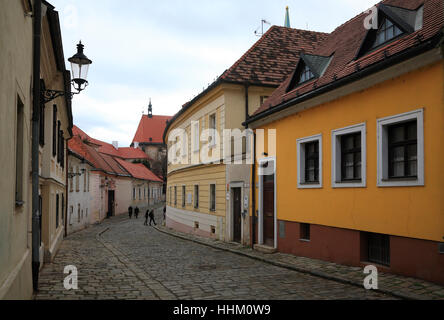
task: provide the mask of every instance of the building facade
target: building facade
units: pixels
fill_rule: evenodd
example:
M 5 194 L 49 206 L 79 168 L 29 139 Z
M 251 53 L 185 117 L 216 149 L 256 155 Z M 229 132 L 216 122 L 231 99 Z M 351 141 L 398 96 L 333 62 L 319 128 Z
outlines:
M 1 2 L 0 25 L 0 67 L 2 75 L 0 82 L 1 115 L 0 119 L 2 132 L 0 136 L 1 152 L 1 160 L 5 173 L 1 183 L 1 202 L 4 206 L 0 214 L 0 236 L 1 240 L 0 259 L 0 299 L 31 299 L 33 289 L 32 250 L 33 246 L 32 235 L 39 234 L 40 246 L 35 270 L 44 263 L 52 260 L 63 237 L 63 224 L 66 207 L 66 142 L 71 136 L 72 121 L 71 104 L 69 97 L 60 97 L 46 104 L 40 93 L 38 97 L 33 96 L 33 78 L 39 79 L 41 89 L 69 91 L 70 83 L 70 74 L 65 68 L 58 14 L 48 2 L 43 1 L 40 42 L 33 42 L 33 5 L 31 1 L 14 0 Z M 38 231 L 32 229 L 33 179 L 30 173 L 33 171 L 32 140 L 39 144 L 35 171 L 38 181 L 34 199 L 39 199 L 40 226 Z M 33 43 L 40 44 L 41 57 L 39 62 L 40 74 L 34 75 L 33 66 L 34 54 L 37 50 Z M 38 117 L 39 136 L 33 136 L 31 131 Z
M 258 212 L 257 217 L 253 211 L 252 229 L 256 236 L 256 243 L 282 252 L 354 266 L 376 265 L 379 270 L 444 283 L 444 203 L 442 197 L 444 176 L 440 167 L 444 160 L 441 144 L 443 138 L 444 116 L 443 40 L 444 10 L 442 1 L 429 0 L 387 1 L 378 4 L 378 27 L 370 31 L 365 28 L 365 14 L 361 14 L 338 28 L 309 55 L 301 56 L 294 73 L 286 80 L 248 121 L 249 125 L 266 138 L 255 141 L 265 152 L 257 151 L 257 161 L 253 169 L 255 173 L 255 208 Z M 271 131 L 275 131 L 275 137 L 267 135 Z
M 289 62 L 296 61 L 298 55 L 290 48 L 304 48 L 310 52 L 314 45 L 311 41 L 323 39 L 326 34 L 273 26 L 253 47 L 211 85 L 194 99 L 183 106 L 181 110 L 169 121 L 163 137 L 168 144 L 168 165 L 167 208 L 166 226 L 179 230 L 226 241 L 235 241 L 245 244 L 250 244 L 250 230 L 248 214 L 250 198 L 250 166 L 247 155 L 251 153 L 250 137 L 242 124 L 272 93 L 290 72 Z

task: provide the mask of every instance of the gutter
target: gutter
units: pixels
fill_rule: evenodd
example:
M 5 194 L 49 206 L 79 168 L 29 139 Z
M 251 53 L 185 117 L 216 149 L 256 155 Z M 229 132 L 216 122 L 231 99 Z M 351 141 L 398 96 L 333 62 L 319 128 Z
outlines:
M 33 87 L 32 132 L 32 190 L 32 274 L 33 288 L 36 293 L 38 290 L 38 281 L 40 265 L 40 223 L 39 200 L 39 137 L 40 107 L 41 103 L 40 80 L 40 68 L 41 48 L 42 0 L 34 0 L 33 31 Z
M 406 50 L 394 56 L 388 58 L 350 75 L 335 81 L 298 97 L 296 97 L 290 100 L 249 118 L 244 124 L 250 124 L 257 121 L 284 110 L 295 105 L 303 102 L 333 90 L 341 87 L 387 68 L 391 66 L 402 62 L 434 48 L 441 42 L 443 35 L 443 31 L 441 31 L 427 41 L 415 47 Z

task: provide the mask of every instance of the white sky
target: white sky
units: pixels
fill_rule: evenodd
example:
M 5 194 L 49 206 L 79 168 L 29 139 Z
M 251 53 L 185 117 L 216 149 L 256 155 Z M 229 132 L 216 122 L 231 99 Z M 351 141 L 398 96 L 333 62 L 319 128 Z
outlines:
M 148 101 L 152 98 L 154 114 L 174 115 L 182 105 L 191 99 L 242 56 L 258 39 L 253 32 L 260 27 L 262 18 L 274 25 L 283 25 L 286 5 L 290 7 L 291 27 L 326 32 L 330 32 L 343 23 L 373 6 L 377 0 L 227 0 L 126 0 L 49 0 L 60 14 L 65 55 L 66 60 L 76 52 L 76 45 L 81 39 L 85 46 L 85 54 L 93 61 L 88 78 L 90 85 L 84 92 L 74 97 L 73 104 L 74 123 L 95 138 L 109 142 L 118 141 L 121 148 L 130 145 L 143 112 L 147 113 Z

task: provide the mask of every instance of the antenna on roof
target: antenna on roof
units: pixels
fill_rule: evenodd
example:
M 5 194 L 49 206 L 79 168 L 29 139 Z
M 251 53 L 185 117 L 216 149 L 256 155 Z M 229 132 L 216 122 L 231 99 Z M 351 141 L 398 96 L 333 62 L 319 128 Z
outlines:
M 266 24 L 270 25 L 272 24 L 264 19 L 262 19 L 261 22 L 261 26 L 256 29 L 254 32 L 255 35 L 261 37 L 264 33 L 264 24 Z M 257 32 L 259 31 L 258 29 L 260 28 L 261 29 L 261 33 Z

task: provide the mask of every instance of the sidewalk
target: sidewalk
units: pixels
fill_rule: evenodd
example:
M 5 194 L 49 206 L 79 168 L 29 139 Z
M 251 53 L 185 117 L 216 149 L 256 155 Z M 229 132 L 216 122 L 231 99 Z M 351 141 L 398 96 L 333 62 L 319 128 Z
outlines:
M 183 233 L 161 226 L 155 228 L 160 232 L 168 234 L 179 238 L 226 251 L 236 254 L 246 256 L 266 263 L 285 268 L 339 282 L 349 284 L 363 288 L 363 281 L 366 275 L 363 272 L 363 268 L 346 266 L 324 261 L 295 256 L 281 253 L 269 254 L 262 253 L 236 243 L 229 243 Z M 379 284 L 378 292 L 391 295 L 398 298 L 412 300 L 444 300 L 444 287 L 418 279 L 379 272 L 378 276 Z

